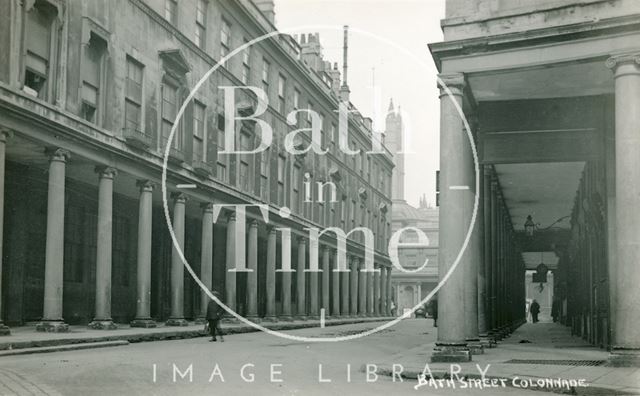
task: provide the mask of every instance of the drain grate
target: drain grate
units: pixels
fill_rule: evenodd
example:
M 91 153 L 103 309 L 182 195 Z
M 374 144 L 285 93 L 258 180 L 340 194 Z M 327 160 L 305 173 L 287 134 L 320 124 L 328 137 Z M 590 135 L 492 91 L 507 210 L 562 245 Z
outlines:
M 605 363 L 605 360 L 547 360 L 525 359 L 513 359 L 505 362 L 505 363 L 514 364 L 528 364 L 551 365 L 555 365 L 578 366 L 599 366 Z

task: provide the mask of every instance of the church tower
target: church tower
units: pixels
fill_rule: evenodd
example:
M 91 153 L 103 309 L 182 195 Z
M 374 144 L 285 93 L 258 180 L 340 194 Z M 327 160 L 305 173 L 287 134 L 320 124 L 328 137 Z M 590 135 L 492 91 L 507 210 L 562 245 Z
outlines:
M 400 107 L 396 111 L 392 98 L 389 105 L 385 126 L 385 143 L 394 158 L 394 162 L 395 166 L 393 171 L 392 180 L 392 199 L 404 201 L 405 160 L 403 151 L 404 149 L 402 119 L 400 113 Z

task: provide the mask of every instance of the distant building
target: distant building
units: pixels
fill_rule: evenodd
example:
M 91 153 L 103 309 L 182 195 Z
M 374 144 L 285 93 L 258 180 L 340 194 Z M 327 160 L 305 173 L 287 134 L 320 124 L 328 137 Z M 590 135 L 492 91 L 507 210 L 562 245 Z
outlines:
M 428 259 L 428 265 L 420 271 L 415 273 L 396 271 L 392 272 L 392 298 L 396 306 L 396 315 L 401 315 L 405 310 L 409 310 L 417 305 L 437 286 L 438 278 L 438 209 L 429 207 L 424 196 L 422 197 L 418 208 L 414 207 L 406 202 L 404 196 L 405 160 L 403 138 L 403 125 L 400 109 L 395 109 L 391 101 L 386 119 L 385 144 L 394 155 L 393 186 L 392 194 L 393 200 L 391 213 L 392 225 L 392 234 L 402 227 L 415 227 L 423 231 L 429 239 L 429 248 L 400 247 L 398 256 L 401 265 L 408 270 L 414 270 L 423 266 Z M 403 242 L 418 242 L 416 234 L 407 231 L 399 241 Z

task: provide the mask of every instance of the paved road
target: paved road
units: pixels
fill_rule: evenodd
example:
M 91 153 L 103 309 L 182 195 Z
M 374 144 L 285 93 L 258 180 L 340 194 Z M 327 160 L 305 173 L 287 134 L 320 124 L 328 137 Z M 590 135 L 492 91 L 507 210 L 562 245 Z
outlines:
M 425 387 L 415 390 L 416 381 L 394 381 L 389 377 L 371 375 L 368 383 L 366 374 L 360 370 L 364 364 L 385 361 L 390 356 L 422 344 L 430 337 L 424 333 L 434 331 L 429 320 L 408 320 L 380 333 L 358 340 L 334 343 L 300 343 L 261 333 L 238 334 L 227 337 L 224 343 L 213 343 L 204 338 L 185 340 L 141 343 L 111 348 L 8 357 L 0 360 L 0 394 L 97 395 L 289 395 L 394 395 L 409 394 L 450 395 L 454 394 L 475 395 L 494 395 L 511 394 L 540 396 L 539 392 L 497 388 L 480 390 L 440 389 Z M 295 330 L 292 334 L 311 336 L 344 335 L 371 328 L 371 323 L 315 329 Z M 319 369 L 322 365 L 322 379 L 332 382 L 319 382 Z M 246 365 L 243 379 L 241 368 Z

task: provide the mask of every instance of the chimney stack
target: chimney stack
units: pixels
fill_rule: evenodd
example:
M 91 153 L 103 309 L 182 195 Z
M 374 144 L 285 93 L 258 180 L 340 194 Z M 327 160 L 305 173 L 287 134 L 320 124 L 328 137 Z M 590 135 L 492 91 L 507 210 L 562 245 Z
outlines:
M 269 20 L 271 24 L 275 25 L 275 5 L 274 0 L 253 0 L 254 3 L 264 16 Z
M 344 25 L 343 54 L 343 81 L 342 85 L 340 89 L 340 95 L 341 101 L 348 103 L 349 101 L 350 92 L 348 84 L 347 74 L 348 66 L 348 29 L 349 29 L 348 25 Z

